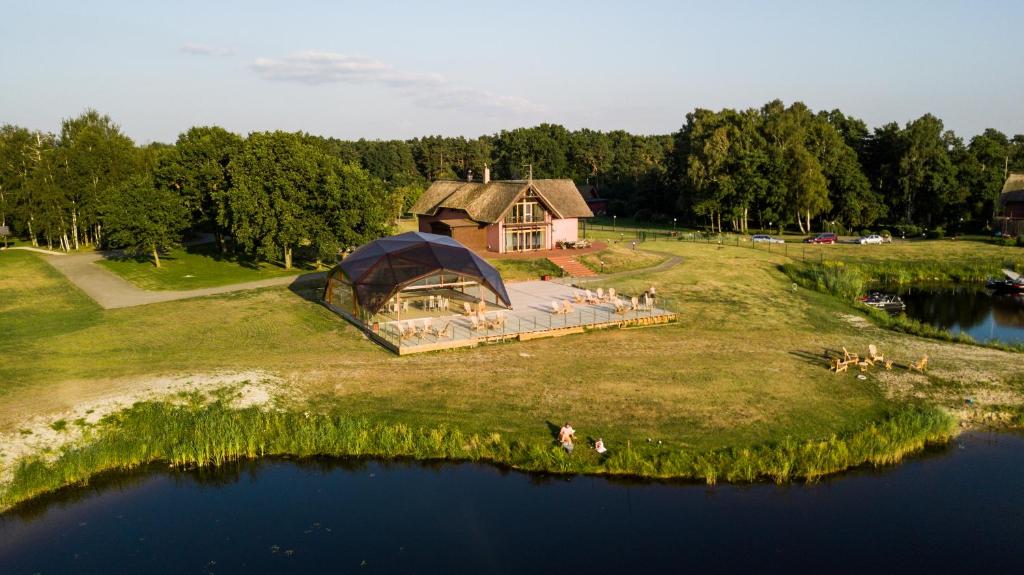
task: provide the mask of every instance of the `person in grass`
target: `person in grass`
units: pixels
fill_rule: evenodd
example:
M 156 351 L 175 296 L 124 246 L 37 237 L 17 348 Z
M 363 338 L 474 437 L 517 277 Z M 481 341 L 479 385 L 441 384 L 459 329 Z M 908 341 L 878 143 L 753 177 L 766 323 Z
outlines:
M 595 443 L 594 446 L 595 451 L 599 454 L 604 454 L 607 450 L 603 442 L 603 438 L 598 438 Z
M 567 421 L 560 430 L 558 438 L 561 445 L 567 452 L 572 453 L 574 447 L 573 442 L 575 438 L 575 431 Z

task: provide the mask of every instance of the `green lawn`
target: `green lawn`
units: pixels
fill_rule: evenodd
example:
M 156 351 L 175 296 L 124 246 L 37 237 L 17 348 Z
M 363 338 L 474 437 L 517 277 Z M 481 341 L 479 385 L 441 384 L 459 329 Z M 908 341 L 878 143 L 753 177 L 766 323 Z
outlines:
M 28 416 L 52 412 L 106 390 L 116 390 L 138 378 L 162 374 L 191 374 L 220 370 L 265 369 L 288 378 L 286 408 L 300 411 L 329 409 L 386 423 L 433 427 L 444 424 L 469 433 L 499 433 L 508 440 L 542 441 L 551 434 L 549 426 L 569 419 L 583 436 L 600 435 L 611 445 L 647 445 L 647 437 L 664 442 L 654 450 L 694 450 L 763 444 L 788 438 L 807 440 L 863 428 L 900 405 L 922 403 L 962 411 L 965 397 L 974 397 L 976 407 L 1020 403 L 1024 397 L 1024 365 L 1019 354 L 914 337 L 873 326 L 851 308 L 829 296 L 794 287 L 778 267 L 788 259 L 759 249 L 660 241 L 656 248 L 682 257 L 681 265 L 656 273 L 639 273 L 604 284 L 626 294 L 656 286 L 660 303 L 678 312 L 679 323 L 653 328 L 604 330 L 566 337 L 402 357 L 384 351 L 312 299 L 315 294 L 273 288 L 115 310 L 101 310 L 33 253 L 0 254 L 0 312 L 4 330 L 0 342 L 0 431 L 10 431 Z M 843 347 L 863 353 L 871 342 L 898 362 L 893 371 L 875 370 L 859 381 L 854 373 L 835 375 L 827 370 L 823 352 Z M 900 366 L 927 353 L 931 359 L 928 377 L 911 374 Z
M 219 286 L 297 274 L 307 270 L 298 265 L 291 270 L 266 262 L 258 262 L 245 256 L 225 256 L 220 254 L 215 244 L 205 244 L 175 249 L 161 258 L 161 267 L 157 268 L 148 257 L 131 257 L 101 260 L 100 264 L 141 288 L 149 290 L 184 290 Z

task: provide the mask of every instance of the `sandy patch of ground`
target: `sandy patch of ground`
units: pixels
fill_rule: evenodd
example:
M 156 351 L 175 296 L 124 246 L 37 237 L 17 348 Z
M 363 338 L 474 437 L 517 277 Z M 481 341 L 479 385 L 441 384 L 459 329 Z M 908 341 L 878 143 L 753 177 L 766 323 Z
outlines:
M 127 408 L 141 401 L 169 400 L 196 393 L 207 395 L 218 390 L 229 389 L 233 391 L 232 405 L 237 408 L 270 405 L 281 393 L 281 379 L 264 371 L 250 371 L 164 376 L 132 381 L 130 385 L 125 385 L 77 402 L 71 408 L 28 416 L 14 423 L 14 429 L 0 434 L 0 483 L 8 481 L 15 462 L 23 457 L 39 454 L 57 454 L 65 447 L 81 439 L 91 427 L 107 416 Z

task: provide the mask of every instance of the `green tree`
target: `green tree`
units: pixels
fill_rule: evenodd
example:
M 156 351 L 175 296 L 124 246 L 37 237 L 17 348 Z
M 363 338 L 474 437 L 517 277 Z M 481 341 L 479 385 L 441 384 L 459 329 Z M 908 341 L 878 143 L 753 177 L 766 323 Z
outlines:
M 63 121 L 58 143 L 58 170 L 56 180 L 65 197 L 70 218 L 71 242 L 76 250 L 82 241 L 89 244 L 101 238 L 102 230 L 98 225 L 98 208 L 107 190 L 123 182 L 139 170 L 138 157 L 133 142 L 121 133 L 120 128 L 108 117 L 90 109 L 77 117 Z
M 155 187 L 151 177 L 144 175 L 137 175 L 111 189 L 99 210 L 105 231 L 104 240 L 109 247 L 122 248 L 130 253 L 151 254 L 155 267 L 161 267 L 160 252 L 165 251 L 178 244 L 181 238 L 181 233 L 188 225 L 187 212 L 179 195 L 169 190 Z
M 192 127 L 179 136 L 172 152 L 160 158 L 155 169 L 155 179 L 157 186 L 172 190 L 181 195 L 184 204 L 190 215 L 192 226 L 213 231 L 222 253 L 227 251 L 226 237 L 231 220 L 227 199 L 231 184 L 228 168 L 229 163 L 242 147 L 242 137 L 216 126 Z

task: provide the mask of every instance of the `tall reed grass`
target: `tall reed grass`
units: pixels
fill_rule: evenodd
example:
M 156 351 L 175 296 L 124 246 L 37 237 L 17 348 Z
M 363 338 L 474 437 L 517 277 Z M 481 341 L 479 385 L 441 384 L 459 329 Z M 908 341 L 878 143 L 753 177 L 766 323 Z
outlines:
M 605 458 L 583 448 L 569 455 L 552 441 L 508 441 L 499 434 L 474 434 L 444 426 L 415 428 L 399 423 L 380 423 L 335 412 L 319 414 L 269 411 L 253 408 L 234 410 L 220 401 L 206 405 L 179 406 L 166 403 L 141 403 L 102 423 L 81 445 L 67 449 L 53 460 L 37 456 L 17 462 L 12 481 L 0 491 L 0 510 L 67 485 L 86 483 L 90 477 L 102 471 L 130 469 L 148 463 L 161 461 L 177 467 L 217 466 L 233 460 L 269 456 L 349 456 L 486 461 L 531 471 L 628 475 L 658 478 L 689 478 L 708 482 L 769 480 L 783 482 L 799 479 L 811 480 L 855 466 L 891 464 L 931 443 L 944 442 L 956 432 L 953 417 L 935 408 L 903 408 L 882 421 L 855 432 L 809 441 L 788 440 L 745 448 L 729 448 L 700 452 L 664 449 L 644 443 L 637 448 L 628 442 L 614 447 Z

